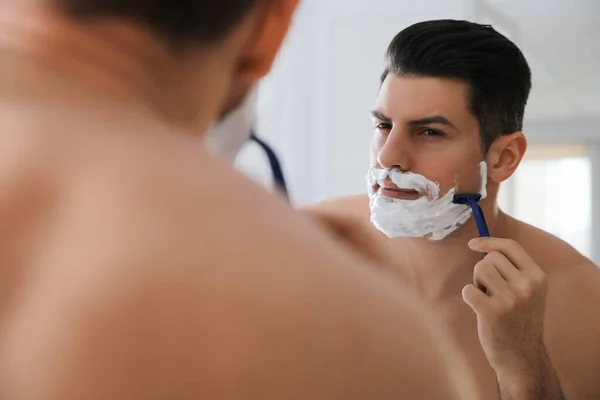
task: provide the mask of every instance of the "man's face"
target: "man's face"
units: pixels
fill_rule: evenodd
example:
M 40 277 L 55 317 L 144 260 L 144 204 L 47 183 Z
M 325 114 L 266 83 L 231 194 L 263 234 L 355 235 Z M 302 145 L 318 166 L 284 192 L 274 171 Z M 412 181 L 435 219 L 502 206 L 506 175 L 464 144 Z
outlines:
M 480 193 L 481 179 L 478 166 L 483 159 L 479 138 L 479 129 L 477 120 L 467 109 L 467 85 L 459 81 L 441 78 L 421 77 L 399 77 L 390 73 L 382 84 L 373 114 L 374 133 L 371 150 L 371 167 L 386 169 L 397 169 L 422 175 L 440 185 L 440 196 L 444 195 L 458 183 L 457 193 Z M 384 196 L 409 200 L 417 199 L 426 193 L 385 191 Z M 374 190 L 382 190 L 377 185 Z

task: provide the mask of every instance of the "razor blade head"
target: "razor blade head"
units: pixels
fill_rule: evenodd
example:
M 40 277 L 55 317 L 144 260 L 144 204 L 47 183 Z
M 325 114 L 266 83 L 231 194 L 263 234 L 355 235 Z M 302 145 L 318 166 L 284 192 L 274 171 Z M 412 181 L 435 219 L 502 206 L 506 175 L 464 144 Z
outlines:
M 453 203 L 458 204 L 468 204 L 473 203 L 471 202 L 478 203 L 481 199 L 481 194 L 455 194 L 453 198 Z

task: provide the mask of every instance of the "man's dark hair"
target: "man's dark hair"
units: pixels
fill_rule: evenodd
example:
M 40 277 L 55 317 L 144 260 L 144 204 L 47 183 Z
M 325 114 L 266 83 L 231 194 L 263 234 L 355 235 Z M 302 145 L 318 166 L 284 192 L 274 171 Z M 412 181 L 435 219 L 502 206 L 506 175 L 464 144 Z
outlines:
M 225 37 L 230 30 L 255 4 L 258 0 L 122 0 L 54 0 L 61 10 L 78 19 L 90 19 L 102 17 L 113 17 L 126 19 L 141 24 L 158 36 L 167 40 L 172 45 L 179 47 L 195 44 L 205 44 L 215 42 Z
M 492 143 L 500 136 L 522 130 L 524 112 L 531 87 L 531 72 L 525 57 L 515 44 L 488 25 L 482 25 L 466 21 L 448 20 L 434 20 L 415 24 L 403 30 L 395 36 L 388 48 L 386 68 L 381 78 L 381 84 L 389 73 L 401 76 L 432 77 L 456 79 L 465 82 L 468 86 L 468 105 L 470 112 L 478 119 L 481 145 L 484 153 L 488 151 Z

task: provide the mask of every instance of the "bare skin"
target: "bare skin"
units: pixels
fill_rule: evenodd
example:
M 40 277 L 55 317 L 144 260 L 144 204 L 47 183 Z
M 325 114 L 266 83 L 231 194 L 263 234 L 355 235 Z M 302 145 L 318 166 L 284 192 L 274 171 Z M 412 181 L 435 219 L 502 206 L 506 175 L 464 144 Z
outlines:
M 596 375 L 600 368 L 600 316 L 597 309 L 600 299 L 600 270 L 594 264 L 563 241 L 545 232 L 510 217 L 498 210 L 492 224 L 491 232 L 492 236 L 511 239 L 518 243 L 542 269 L 547 276 L 548 288 L 544 337 L 544 342 L 567 399 L 594 399 L 600 397 L 600 385 Z M 480 385 L 481 394 L 495 391 L 497 377 L 488 362 L 478 338 L 476 316 L 460 296 L 463 287 L 473 282 L 473 267 L 483 256 L 467 248 L 467 241 L 476 236 L 475 227 L 468 225 L 451 237 L 453 252 L 449 257 L 445 246 L 439 242 L 440 252 L 435 243 L 424 243 L 421 249 L 429 248 L 417 257 L 409 258 L 415 243 L 422 239 L 389 238 L 377 230 L 370 222 L 369 198 L 365 195 L 334 199 L 313 207 L 320 214 L 336 215 L 338 219 L 350 218 L 362 221 L 363 227 L 379 237 L 389 253 L 395 255 L 396 262 L 394 267 L 397 276 L 421 295 L 445 326 L 445 334 L 458 345 L 466 355 Z M 512 375 L 511 380 L 527 381 L 527 376 L 516 377 Z
M 231 53 L 245 49 L 259 18 L 250 17 L 217 48 L 202 54 L 202 62 L 174 63 L 147 34 L 118 24 L 77 26 L 54 15 L 28 12 L 3 17 L 0 45 L 0 110 L 3 116 L 0 143 L 1 226 L 0 271 L 0 397 L 13 400 L 53 399 L 395 399 L 399 398 L 474 399 L 468 375 L 424 307 L 387 274 L 366 261 L 369 253 L 344 248 L 336 237 L 205 152 L 196 132 L 205 130 L 226 103 L 228 65 L 237 63 Z M 158 70 L 165 74 L 165 87 L 155 85 Z M 33 32 L 23 33 L 24 20 Z M 269 37 L 285 32 L 267 31 Z M 7 10 L 13 2 L 1 3 Z M 191 111 L 199 103 L 203 110 Z

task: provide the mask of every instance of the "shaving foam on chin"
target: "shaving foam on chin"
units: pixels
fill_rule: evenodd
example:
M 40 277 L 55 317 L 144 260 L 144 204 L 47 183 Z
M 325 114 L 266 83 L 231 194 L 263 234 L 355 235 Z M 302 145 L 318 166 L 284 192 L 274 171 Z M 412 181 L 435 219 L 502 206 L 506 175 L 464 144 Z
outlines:
M 214 154 L 232 163 L 234 162 L 239 152 L 250 137 L 253 124 L 257 116 L 258 96 L 258 89 L 256 85 L 249 92 L 241 104 L 224 117 L 221 121 L 215 123 L 206 134 L 204 138 L 205 147 Z
M 455 188 L 451 189 L 441 197 L 439 184 L 426 178 L 422 175 L 394 170 L 371 168 L 367 174 L 367 178 L 370 201 L 371 221 L 376 228 L 391 238 L 402 237 L 425 237 L 431 240 L 442 240 L 467 222 L 473 212 L 468 205 L 458 204 L 453 203 Z M 383 196 L 373 191 L 373 186 L 378 183 L 381 187 L 384 180 L 389 177 L 396 186 L 403 189 L 415 190 L 424 195 L 415 200 L 392 199 Z M 487 169 L 485 162 L 479 164 L 482 198 L 486 197 Z

